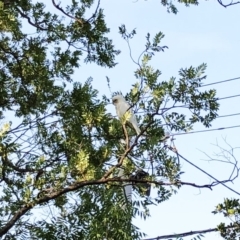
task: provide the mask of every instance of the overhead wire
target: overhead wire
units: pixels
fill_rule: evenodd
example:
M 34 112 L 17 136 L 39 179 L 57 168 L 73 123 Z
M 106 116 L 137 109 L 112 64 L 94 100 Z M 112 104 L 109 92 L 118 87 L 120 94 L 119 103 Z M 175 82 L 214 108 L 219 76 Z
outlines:
M 216 119 L 219 118 L 229 117 L 236 116 L 240 115 L 240 113 L 232 113 L 234 114 L 229 114 L 217 116 Z M 185 121 L 188 122 L 192 122 L 189 120 Z
M 234 128 L 239 128 L 240 126 L 240 125 L 236 125 L 236 126 L 223 127 L 214 129 L 209 129 L 196 131 L 192 131 L 183 133 L 178 133 L 170 135 L 170 136 L 183 135 L 197 133 L 205 132 L 216 131 L 229 129 Z M 225 80 L 212 83 L 203 85 L 200 87 L 207 86 L 222 83 L 230 81 L 239 80 L 240 80 L 240 77 L 236 78 L 234 78 Z M 240 94 L 236 94 L 238 95 L 234 95 L 218 98 L 216 99 L 218 100 L 223 100 L 238 97 L 240 97 Z M 228 114 L 220 116 L 217 116 L 217 118 L 228 117 L 240 115 L 240 113 L 235 113 L 231 114 Z M 177 106 L 179 107 L 183 107 L 186 105 L 181 105 L 183 106 Z
M 224 130 L 234 128 L 239 128 L 240 126 L 240 125 L 235 125 L 237 126 L 220 127 L 222 128 L 209 129 L 194 131 L 184 132 L 186 133 L 179 133 L 173 134 L 170 136 L 183 135 L 197 133 L 205 132 L 216 131 Z M 217 118 L 228 117 L 240 115 L 240 113 L 235 113 L 231 114 L 228 114 L 220 116 L 215 117 Z M 240 94 L 236 95 L 234 95 L 226 97 L 219 98 L 216 100 L 222 100 L 236 97 L 240 97 Z
M 187 159 L 177 152 L 177 156 L 181 158 L 199 170 L 208 176 L 213 179 L 217 182 L 222 185 L 226 188 L 235 193 L 238 195 L 240 195 L 240 193 L 226 185 L 225 183 L 218 180 L 214 177 Z M 238 128 L 240 127 L 240 125 L 235 125 L 237 126 L 221 127 L 222 128 L 209 129 L 194 131 L 193 131 L 182 133 L 171 134 L 170 136 L 183 135 L 197 133 L 207 132 L 214 131 L 218 131 L 227 129 Z M 199 87 L 203 87 L 218 84 L 227 82 L 231 81 L 240 80 L 240 77 L 236 77 L 238 78 L 234 78 L 216 82 L 211 83 L 202 85 L 202 86 Z M 239 95 L 235 95 L 219 98 L 216 100 L 222 100 L 231 98 L 240 97 L 240 93 Z M 228 114 L 216 117 L 219 118 L 224 117 L 228 117 L 240 115 L 240 113 L 235 113 L 231 114 Z
M 231 98 L 240 97 L 240 94 L 236 95 L 234 95 L 220 98 L 217 98 L 217 100 L 222 100 Z
M 235 114 L 230 114 L 218 116 L 216 118 L 228 117 L 240 115 L 240 113 L 233 113 Z
M 200 131 L 193 131 L 182 133 L 171 134 L 170 136 L 183 135 L 197 133 L 205 132 L 216 131 L 224 130 L 234 128 L 239 128 L 240 126 L 240 125 L 236 125 L 236 126 L 223 127 L 214 129 L 198 130 Z M 240 80 L 240 77 L 235 77 L 237 78 L 233 78 L 224 80 L 211 83 L 207 84 L 205 84 L 199 87 L 203 87 L 213 85 L 219 84 L 232 81 Z M 217 100 L 223 100 L 233 98 L 240 97 L 240 94 L 236 94 L 238 95 L 234 95 L 218 98 L 215 99 Z M 215 117 L 217 118 L 228 117 L 240 115 L 240 113 L 235 113 L 231 114 L 228 114 L 220 116 Z M 182 105 L 180 106 L 176 106 L 179 107 L 186 107 L 186 105 Z M 162 110 L 164 110 L 163 108 Z
M 236 78 L 229 79 L 215 82 L 207 84 L 205 84 L 199 87 L 203 87 L 213 85 L 219 84 L 232 81 L 239 80 L 240 80 L 240 77 L 236 77 Z
M 223 127 L 212 129 L 199 130 L 195 131 L 191 131 L 182 133 L 178 133 L 170 134 L 170 136 L 176 136 L 181 135 L 192 134 L 206 132 L 214 131 L 227 130 L 225 129 L 239 128 L 240 126 L 240 125 L 236 125 L 236 126 Z
M 177 152 L 177 156 L 181 158 L 199 170 L 208 176 L 213 179 L 217 182 L 222 185 L 226 188 L 235 193 L 238 195 L 240 195 L 240 193 L 233 189 L 229 187 L 225 184 L 214 177 L 199 167 L 194 164 Z M 182 133 L 171 134 L 170 137 L 173 136 L 190 134 L 197 133 L 207 132 L 214 131 L 218 131 L 227 129 L 238 128 L 240 127 L 240 125 L 235 125 L 237 126 L 221 127 L 222 128 L 209 129 L 194 131 L 193 131 Z M 207 84 L 205 84 L 199 87 L 211 86 L 209 85 L 214 85 L 231 81 L 240 80 L 240 77 L 236 77 L 238 78 L 226 79 L 228 80 L 219 81 Z M 218 100 L 222 100 L 231 98 L 240 97 L 240 93 L 239 95 L 235 95 L 219 98 L 216 99 Z M 216 117 L 219 118 L 224 117 L 228 117 L 240 115 L 240 113 L 235 113 L 231 114 L 228 114 Z
M 236 94 L 238 95 L 233 95 L 219 98 L 215 98 L 215 100 L 220 101 L 218 100 L 222 100 L 238 97 L 240 97 L 240 94 Z M 166 108 L 160 108 L 160 110 L 167 110 L 173 108 L 181 108 L 179 107 L 183 108 L 187 108 L 190 106 L 186 105 L 177 105 L 177 106 Z

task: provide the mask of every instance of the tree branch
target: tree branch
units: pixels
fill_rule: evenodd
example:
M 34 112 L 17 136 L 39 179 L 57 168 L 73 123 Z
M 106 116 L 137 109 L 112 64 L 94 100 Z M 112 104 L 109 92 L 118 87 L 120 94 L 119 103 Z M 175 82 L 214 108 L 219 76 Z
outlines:
M 198 185 L 193 183 L 183 182 L 169 183 L 165 183 L 161 181 L 153 181 L 140 179 L 136 179 L 132 180 L 131 178 L 124 179 L 114 178 L 107 179 L 101 178 L 103 179 L 96 180 L 77 182 L 76 182 L 69 186 L 58 191 L 54 192 L 54 189 L 52 188 L 41 191 L 46 193 L 45 195 L 32 201 L 32 202 L 28 203 L 18 210 L 15 214 L 4 227 L 0 228 L 0 237 L 7 233 L 9 229 L 11 229 L 18 220 L 27 212 L 33 208 L 37 205 L 51 201 L 62 195 L 79 189 L 86 186 L 98 185 L 105 184 L 111 182 L 128 182 L 149 183 L 153 183 L 159 185 L 167 186 L 176 185 L 176 183 L 183 185 L 187 185 L 192 186 L 198 188 L 207 188 L 211 189 L 211 185 Z
M 158 240 L 162 239 L 177 238 L 189 236 L 197 234 L 201 234 L 213 232 L 217 232 L 219 230 L 216 228 L 210 228 L 210 229 L 194 231 L 192 231 L 181 233 L 168 235 L 164 235 L 152 238 L 142 239 L 145 240 Z M 228 226 L 224 229 L 234 228 L 234 226 Z
M 230 6 L 232 6 L 240 3 L 240 1 L 235 2 L 231 1 L 232 2 L 228 4 L 224 4 L 223 5 L 222 0 L 218 0 L 218 3 L 222 6 L 226 8 Z
M 80 19 L 70 15 L 63 10 L 60 6 L 60 4 L 56 4 L 55 0 L 52 0 L 52 2 L 55 8 L 62 12 L 63 14 L 72 19 L 78 22 L 83 25 L 87 23 L 88 22 L 83 19 Z
M 49 30 L 40 26 L 41 23 L 36 23 L 32 22 L 29 16 L 28 16 L 17 7 L 16 8 L 17 11 L 21 16 L 22 17 L 28 20 L 28 23 L 33 26 L 39 29 L 44 31 Z
M 210 188 L 208 189 L 212 190 L 212 185 L 210 184 L 203 185 L 199 185 L 194 183 L 178 181 L 176 182 L 171 182 L 155 181 L 144 179 L 140 179 L 124 178 L 118 179 L 120 178 L 113 178 L 111 179 L 107 179 L 107 182 L 124 182 L 141 183 L 150 183 L 163 186 L 183 185 L 190 186 L 198 188 Z

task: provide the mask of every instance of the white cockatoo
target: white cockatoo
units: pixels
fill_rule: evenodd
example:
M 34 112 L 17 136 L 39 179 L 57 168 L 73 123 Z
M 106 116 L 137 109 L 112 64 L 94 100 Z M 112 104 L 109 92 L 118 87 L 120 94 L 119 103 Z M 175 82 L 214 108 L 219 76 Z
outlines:
M 135 130 L 138 136 L 141 132 L 141 131 L 138 125 L 137 120 L 135 116 L 132 112 L 129 104 L 122 95 L 117 95 L 112 98 L 112 101 L 115 106 L 117 115 L 118 116 L 120 120 L 126 112 L 126 111 L 130 111 L 131 115 L 128 121 L 128 122 Z

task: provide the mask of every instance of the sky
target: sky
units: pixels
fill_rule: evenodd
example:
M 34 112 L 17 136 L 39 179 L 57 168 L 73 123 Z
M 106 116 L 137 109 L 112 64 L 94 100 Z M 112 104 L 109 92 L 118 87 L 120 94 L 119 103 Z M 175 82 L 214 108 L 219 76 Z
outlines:
M 150 0 L 146 1 L 141 0 L 137 1 L 123 0 L 119 1 L 101 0 L 101 6 L 105 13 L 107 24 L 111 31 L 109 35 L 118 49 L 123 52 L 117 57 L 118 65 L 112 69 L 102 68 L 92 64 L 83 65 L 75 72 L 74 79 L 83 83 L 89 76 L 93 77 L 93 86 L 98 89 L 100 95 L 105 94 L 111 98 L 111 94 L 107 86 L 106 75 L 110 78 L 112 92 L 121 91 L 124 95 L 128 92 L 132 84 L 136 82 L 134 72 L 137 67 L 130 59 L 127 45 L 118 32 L 118 27 L 124 23 L 129 30 L 136 29 L 137 34 L 131 42 L 132 56 L 136 59 L 144 48 L 146 34 L 150 32 L 151 36 L 160 31 L 166 35 L 161 44 L 169 47 L 166 51 L 157 54 L 151 64 L 162 72 L 159 81 L 168 80 L 173 76 L 177 78 L 179 69 L 192 66 L 196 67 L 202 63 L 207 63 L 207 79 L 203 81 L 206 84 L 233 78 L 240 77 L 240 43 L 239 16 L 240 4 L 225 9 L 215 1 L 206 1 L 200 0 L 199 6 L 187 7 L 177 4 L 179 12 L 177 15 L 167 13 L 167 9 L 162 6 L 159 1 Z M 141 219 L 134 219 L 133 222 L 151 238 L 163 235 L 214 228 L 222 221 L 227 221 L 220 215 L 211 214 L 217 204 L 223 202 L 224 198 L 238 198 L 238 195 L 221 186 L 217 186 L 213 190 L 192 188 L 184 185 L 178 192 L 167 201 L 150 208 L 151 217 L 145 221 Z M 205 153 L 212 157 L 221 150 L 215 144 L 226 149 L 230 147 L 240 147 L 240 128 L 221 130 L 175 136 L 175 144 L 179 153 L 192 162 L 220 180 L 228 179 L 232 169 L 231 165 L 209 160 Z M 186 162 L 181 161 L 182 169 L 185 173 L 182 176 L 182 181 L 193 182 L 197 184 L 209 184 L 212 180 Z M 205 89 L 213 88 L 217 90 L 217 97 L 221 98 L 240 94 L 240 79 L 207 87 Z M 220 100 L 219 116 L 231 114 L 240 113 L 240 97 Z M 240 115 L 218 118 L 212 124 L 212 129 L 235 126 L 240 124 Z M 217 240 L 222 239 L 218 233 L 209 233 L 205 235 L 205 240 Z M 240 180 L 228 185 L 238 191 Z M 234 155 L 238 160 L 240 156 L 240 150 L 236 149 Z M 197 125 L 193 131 L 204 130 L 203 126 Z M 115 113 L 114 106 L 109 106 L 109 112 Z M 186 238 L 190 240 L 194 236 Z

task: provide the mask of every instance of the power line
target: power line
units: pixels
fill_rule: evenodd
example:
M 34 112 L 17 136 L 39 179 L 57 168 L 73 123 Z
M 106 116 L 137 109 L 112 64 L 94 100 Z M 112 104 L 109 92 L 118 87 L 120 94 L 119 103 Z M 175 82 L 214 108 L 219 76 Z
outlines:
M 240 125 L 236 125 L 236 126 L 223 127 L 214 129 L 209 129 L 203 130 L 193 131 L 182 133 L 178 133 L 172 134 L 169 136 L 173 136 L 182 135 L 191 134 L 205 132 L 216 131 L 229 129 L 234 128 L 239 128 L 240 126 Z
M 231 81 L 240 80 L 240 77 L 236 77 L 238 78 L 235 78 L 224 80 L 211 83 L 207 84 L 205 84 L 199 87 L 203 87 L 213 85 L 227 82 Z
M 194 164 L 190 161 L 188 160 L 180 154 L 177 152 L 176 154 L 184 160 L 199 170 L 205 174 L 219 183 L 231 191 L 237 194 L 238 195 L 240 195 L 240 193 L 229 187 L 225 184 L 222 182 L 218 180 L 214 177 L 199 167 Z
M 240 113 L 236 113 L 232 114 L 229 114 L 217 116 L 216 119 L 218 118 L 229 117 L 240 115 Z M 192 122 L 189 120 L 187 121 L 185 122 Z
M 235 114 L 231 114 L 225 115 L 217 116 L 217 118 L 228 117 L 240 115 L 240 113 L 233 113 Z
M 225 97 L 217 98 L 213 99 L 218 101 L 221 100 L 222 100 L 238 97 L 240 97 L 240 94 L 236 95 L 233 95 Z M 189 108 L 189 105 L 177 105 L 177 106 L 166 108 L 160 108 L 160 110 L 168 110 L 172 108 L 181 108 L 179 107 L 185 108 Z
M 240 113 L 236 113 L 232 114 L 229 114 L 217 116 L 216 119 L 218 118 L 229 117 L 240 115 Z M 185 121 L 188 122 L 192 122 L 189 120 Z
M 217 98 L 217 100 L 222 100 L 231 98 L 240 97 L 240 94 L 236 95 L 234 95 L 220 98 Z

